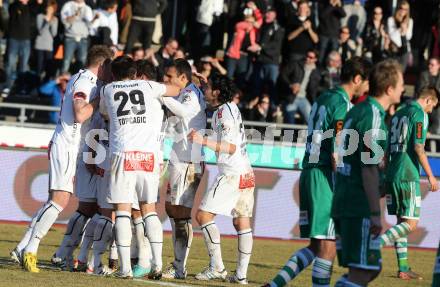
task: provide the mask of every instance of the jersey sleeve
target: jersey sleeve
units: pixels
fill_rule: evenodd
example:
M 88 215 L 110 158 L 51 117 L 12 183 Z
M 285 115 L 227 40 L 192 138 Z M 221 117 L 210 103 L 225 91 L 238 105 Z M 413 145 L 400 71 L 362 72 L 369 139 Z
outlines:
M 151 95 L 155 98 L 159 98 L 166 94 L 166 85 L 152 81 L 146 81 L 146 85 L 150 88 L 152 92 Z
M 428 126 L 428 119 L 427 114 L 421 111 L 417 111 L 414 116 L 414 132 L 413 130 L 414 137 L 414 142 L 417 144 L 425 144 Z
M 85 78 L 79 78 L 75 83 L 73 87 L 73 100 L 83 100 L 87 102 L 89 102 L 91 98 L 92 94 L 91 96 L 94 87 L 90 82 L 90 80 Z
M 235 142 L 237 135 L 235 131 L 235 120 L 225 111 L 223 111 L 222 115 L 218 120 L 219 125 L 217 129 L 217 133 L 219 133 L 221 140 L 221 141 L 225 141 L 231 143 Z
M 336 142 L 337 138 L 337 134 L 341 132 L 343 128 L 344 124 L 344 120 L 346 116 L 347 112 L 347 106 L 345 105 L 339 105 L 334 111 L 332 117 L 332 121 L 330 124 L 330 129 L 334 130 L 332 141 L 331 149 L 332 153 L 335 152 L 335 147 L 338 143 Z
M 196 94 L 192 91 L 183 96 L 182 103 L 183 106 L 186 110 L 185 117 L 188 118 L 194 117 L 194 116 L 198 114 L 200 110 L 200 106 L 198 102 L 198 98 Z
M 103 87 L 100 91 L 100 96 L 99 111 L 101 115 L 102 115 L 106 118 L 108 118 L 108 110 L 107 105 L 105 99 L 105 95 L 104 90 L 105 92 L 105 87 Z

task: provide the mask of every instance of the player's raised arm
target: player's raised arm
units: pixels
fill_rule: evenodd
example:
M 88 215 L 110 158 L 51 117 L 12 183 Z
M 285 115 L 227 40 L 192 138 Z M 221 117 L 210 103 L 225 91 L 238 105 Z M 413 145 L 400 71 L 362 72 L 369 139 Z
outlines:
M 90 91 L 79 91 L 74 93 L 73 98 L 74 103 L 73 106 L 75 122 L 82 123 L 84 122 L 91 117 L 94 111 L 98 107 L 99 103 L 99 99 L 100 97 L 98 96 L 88 103 L 87 99 L 90 98 Z

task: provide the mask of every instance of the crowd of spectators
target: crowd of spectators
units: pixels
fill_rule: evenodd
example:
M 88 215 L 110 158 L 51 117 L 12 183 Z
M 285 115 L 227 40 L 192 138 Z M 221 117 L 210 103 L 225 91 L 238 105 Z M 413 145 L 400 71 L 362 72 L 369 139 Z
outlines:
M 252 1 L 232 0 L 1 0 L 0 29 L 3 36 L 1 43 L 3 57 L 0 62 L 2 95 L 5 99 L 18 94 L 45 99 L 50 95 L 50 104 L 58 105 L 70 73 L 74 73 L 83 66 L 90 46 L 100 44 L 111 46 L 119 54 L 128 54 L 137 59 L 146 59 L 156 66 L 159 80 L 163 80 L 164 70 L 174 58 L 187 58 L 198 72 L 209 78 L 221 73 L 234 79 L 237 85 L 236 101 L 247 120 L 298 123 L 307 121 L 314 100 L 325 90 L 338 85 L 341 67 L 346 60 L 358 55 L 374 63 L 389 57 L 398 59 L 416 86 L 415 91 L 430 85 L 440 89 L 439 37 L 440 21 L 438 17 L 440 0 L 383 0 L 256 0 Z M 433 129 L 440 133 L 440 123 L 434 121 Z M 49 121 L 56 122 L 56 116 L 51 114 Z

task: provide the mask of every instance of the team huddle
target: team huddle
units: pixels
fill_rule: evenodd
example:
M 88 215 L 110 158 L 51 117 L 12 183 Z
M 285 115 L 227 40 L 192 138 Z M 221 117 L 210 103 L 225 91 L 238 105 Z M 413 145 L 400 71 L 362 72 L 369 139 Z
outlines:
M 10 255 L 29 272 L 38 272 L 37 253 L 39 244 L 67 204 L 73 191 L 79 200 L 78 209 L 69 220 L 63 240 L 52 258 L 52 263 L 64 269 L 120 278 L 183 279 L 187 277 L 187 260 L 193 237 L 191 210 L 197 208 L 196 219 L 202 230 L 209 257 L 209 265 L 194 276 L 198 280 L 220 279 L 231 283 L 248 284 L 247 271 L 252 251 L 253 240 L 251 223 L 254 201 L 255 179 L 246 150 L 246 135 L 238 106 L 233 103 L 234 87 L 230 79 L 221 75 L 209 81 L 193 73 L 187 60 L 177 60 L 165 70 L 165 83 L 158 83 L 154 67 L 145 60 L 134 62 L 130 57 L 122 56 L 112 60 L 112 54 L 105 46 L 94 46 L 89 53 L 86 68 L 78 72 L 70 81 L 63 99 L 60 118 L 49 147 L 49 199 L 36 214 L 21 241 Z M 417 227 L 421 206 L 420 165 L 426 171 L 432 192 L 439 188 L 424 151 L 428 123 L 427 116 L 439 102 L 435 89 L 424 89 L 415 101 L 400 106 L 390 120 L 390 133 L 385 122 L 386 110 L 399 103 L 404 87 L 402 72 L 398 63 L 389 59 L 372 67 L 362 59 L 354 57 L 343 65 L 340 86 L 322 94 L 313 105 L 309 120 L 306 149 L 300 181 L 300 237 L 310 239 L 310 245 L 295 252 L 282 269 L 267 286 L 284 286 L 312 263 L 312 286 L 329 286 L 334 258 L 349 271 L 337 281 L 336 286 L 366 286 L 379 275 L 381 268 L 381 246 L 395 244 L 398 261 L 398 277 L 402 279 L 422 279 L 409 267 L 407 255 L 407 235 Z M 165 208 L 171 222 L 174 254 L 174 261 L 163 270 L 162 254 L 163 236 L 162 224 L 156 211 L 161 176 L 164 172 L 163 151 L 164 131 L 172 128 L 174 134 L 172 148 L 166 169 L 170 175 Z M 238 236 L 238 254 L 236 271 L 228 276 L 222 258 L 219 230 L 214 221 L 217 214 L 231 216 Z M 203 146 L 216 152 L 219 175 L 204 194 L 200 206 L 194 206 L 194 199 L 205 169 Z M 397 224 L 382 234 L 379 199 L 386 195 L 389 214 L 397 215 Z M 206 135 L 207 110 L 212 112 L 211 135 Z M 353 107 L 352 100 L 369 91 L 370 97 Z M 440 266 L 437 266 L 433 285 L 440 280 Z M 102 255 L 110 249 L 108 265 L 103 263 Z M 80 250 L 76 261 L 72 255 L 78 246 Z
M 156 82 L 155 67 L 146 61 L 135 62 L 125 55 L 112 60 L 112 54 L 106 47 L 94 46 L 89 53 L 87 68 L 76 74 L 69 83 L 63 100 L 60 118 L 49 147 L 49 199 L 34 217 L 23 239 L 10 254 L 28 272 L 39 272 L 37 265 L 37 252 L 39 244 L 68 202 L 73 191 L 79 200 L 79 207 L 69 221 L 62 243 L 52 258 L 52 262 L 68 270 L 84 271 L 100 275 L 110 275 L 120 278 L 146 277 L 157 280 L 162 278 L 185 279 L 187 275 L 186 264 L 193 236 L 191 216 L 195 195 L 204 171 L 203 145 L 217 153 L 219 174 L 215 182 L 203 197 L 196 218 L 202 229 L 210 258 L 210 265 L 195 276 L 199 280 L 220 279 L 238 283 L 247 283 L 246 275 L 252 249 L 252 233 L 250 221 L 253 209 L 254 176 L 246 151 L 245 136 L 240 111 L 232 101 L 234 86 L 227 77 L 219 77 L 208 84 L 202 80 L 192 83 L 193 75 L 190 64 L 184 60 L 177 60 L 166 69 L 166 84 Z M 162 254 L 163 234 L 162 225 L 156 212 L 160 179 L 163 166 L 163 131 L 168 122 L 173 122 L 176 133 L 185 136 L 175 138 L 168 166 L 170 180 L 167 191 L 166 208 L 171 220 L 173 231 L 174 262 L 163 271 Z M 232 216 L 238 234 L 239 250 L 236 272 L 228 277 L 222 260 L 219 231 L 214 221 L 216 214 Z M 212 119 L 214 134 L 209 137 L 204 136 L 206 125 L 206 104 L 214 111 Z M 109 265 L 102 264 L 102 255 L 110 247 Z M 73 260 L 73 251 L 82 243 L 77 260 Z M 165 122 L 162 106 L 166 107 L 168 116 Z M 131 258 L 137 258 L 133 268 Z M 87 258 L 91 248 L 93 256 Z M 120 267 L 116 273 L 116 261 Z

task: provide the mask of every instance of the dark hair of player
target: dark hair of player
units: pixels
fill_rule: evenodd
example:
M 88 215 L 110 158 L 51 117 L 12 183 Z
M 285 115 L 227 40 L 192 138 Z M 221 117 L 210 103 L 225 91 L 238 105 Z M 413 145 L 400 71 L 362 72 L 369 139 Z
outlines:
M 103 2 L 102 0 L 101 7 L 104 11 L 105 10 L 112 8 L 119 3 L 118 2 L 117 0 L 104 0 Z
M 369 62 L 362 58 L 356 56 L 346 61 L 344 65 L 342 66 L 340 78 L 342 84 L 347 84 L 351 82 L 357 75 L 361 75 L 362 80 L 367 80 L 369 77 L 370 71 L 371 73 L 372 66 Z
M 184 74 L 189 82 L 193 81 L 192 80 L 192 70 L 191 66 L 186 59 L 175 59 L 172 65 L 173 66 L 176 68 L 177 75 L 179 76 L 183 74 Z
M 396 87 L 399 80 L 399 76 L 402 72 L 402 68 L 400 64 L 395 60 L 389 59 L 380 62 L 374 66 L 369 78 L 369 91 L 371 96 L 376 97 L 380 96 L 387 92 L 388 87 Z
M 88 53 L 87 58 L 87 66 L 90 67 L 95 67 L 101 65 L 107 60 L 112 58 L 113 54 L 112 50 L 108 47 L 104 45 L 94 45 L 96 46 L 92 46 Z
M 221 75 L 214 77 L 211 81 L 211 87 L 212 91 L 218 90 L 221 92 L 220 93 L 217 100 L 222 104 L 232 101 L 235 94 L 237 90 L 232 80 L 226 76 L 222 75 Z
M 130 57 L 125 55 L 117 57 L 115 60 L 114 59 L 111 65 L 111 69 L 114 79 L 114 80 L 118 81 L 126 79 L 134 79 L 136 75 L 137 70 L 135 61 Z
M 147 60 L 143 59 L 136 61 L 137 77 L 144 76 L 148 78 L 148 80 L 156 81 L 157 79 L 157 71 L 153 64 Z

